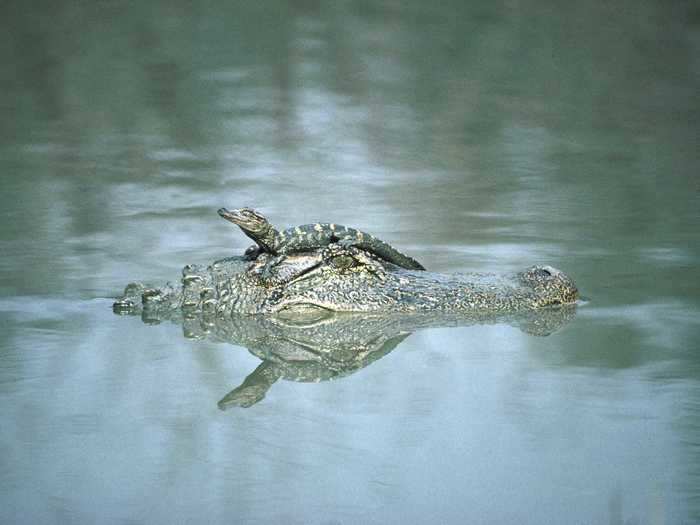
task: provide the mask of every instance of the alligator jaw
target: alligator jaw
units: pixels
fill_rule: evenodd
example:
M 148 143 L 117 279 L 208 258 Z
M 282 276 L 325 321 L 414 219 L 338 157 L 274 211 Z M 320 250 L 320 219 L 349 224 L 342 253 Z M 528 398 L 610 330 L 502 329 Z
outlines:
M 221 217 L 235 224 L 239 224 L 244 219 L 240 213 L 236 210 L 229 211 L 228 209 L 224 208 L 220 208 L 217 212 Z

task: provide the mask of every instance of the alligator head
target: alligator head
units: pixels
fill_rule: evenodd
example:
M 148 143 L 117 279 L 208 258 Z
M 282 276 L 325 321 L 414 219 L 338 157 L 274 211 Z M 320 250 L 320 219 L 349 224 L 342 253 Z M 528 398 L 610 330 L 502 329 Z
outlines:
M 216 284 L 220 299 L 216 306 L 217 312 L 268 313 L 322 309 L 334 311 L 403 311 L 516 311 L 572 303 L 578 299 L 578 291 L 572 280 L 562 272 L 549 266 L 534 266 L 524 271 L 509 275 L 477 274 L 448 275 L 402 270 L 356 247 L 333 244 L 326 248 L 307 253 L 278 256 L 263 254 L 244 271 Z
M 243 208 L 231 210 L 224 208 L 220 208 L 217 212 L 221 217 L 239 226 L 246 236 L 247 236 L 262 246 L 265 251 L 275 253 L 276 236 L 279 234 L 266 218 L 251 208 Z

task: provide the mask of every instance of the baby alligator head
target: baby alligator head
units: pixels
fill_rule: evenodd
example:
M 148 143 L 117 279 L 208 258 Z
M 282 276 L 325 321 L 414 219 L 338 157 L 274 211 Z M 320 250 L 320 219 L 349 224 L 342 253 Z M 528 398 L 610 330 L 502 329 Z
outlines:
M 223 218 L 239 226 L 245 234 L 263 248 L 264 251 L 275 253 L 276 241 L 278 233 L 266 218 L 251 208 L 243 208 L 231 210 L 224 208 L 220 208 L 217 213 Z

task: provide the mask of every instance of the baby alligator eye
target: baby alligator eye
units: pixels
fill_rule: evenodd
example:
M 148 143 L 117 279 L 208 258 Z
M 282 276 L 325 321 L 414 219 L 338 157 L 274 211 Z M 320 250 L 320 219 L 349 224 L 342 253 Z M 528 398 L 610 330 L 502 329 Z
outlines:
M 356 261 L 353 257 L 345 255 L 339 255 L 341 256 L 334 257 L 331 261 L 332 265 L 340 269 L 348 269 L 356 265 Z

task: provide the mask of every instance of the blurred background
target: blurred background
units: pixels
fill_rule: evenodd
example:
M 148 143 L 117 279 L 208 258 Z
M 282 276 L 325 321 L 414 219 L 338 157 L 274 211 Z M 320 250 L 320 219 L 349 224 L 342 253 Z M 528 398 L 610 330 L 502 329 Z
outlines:
M 0 447 L 0 521 L 11 523 L 80 522 L 172 523 L 172 511 L 182 518 L 243 523 L 472 522 L 692 523 L 700 520 L 699 187 L 700 6 L 694 1 L 593 1 L 566 6 L 542 0 L 491 2 L 350 1 L 212 2 L 5 2 L 0 9 L 0 322 Z M 278 382 L 264 401 L 249 410 L 219 412 L 215 403 L 259 363 L 241 347 L 185 339 L 177 325 L 150 326 L 111 314 L 111 301 L 129 281 L 176 281 L 181 267 L 243 252 L 250 240 L 215 214 L 220 207 L 255 206 L 280 227 L 327 220 L 367 230 L 437 271 L 513 271 L 535 263 L 552 264 L 574 277 L 587 301 L 570 325 L 543 339 L 500 325 L 430 330 L 411 335 L 394 353 L 342 381 L 312 385 Z

